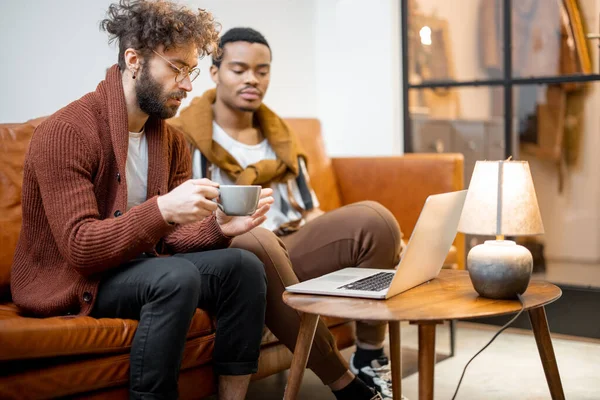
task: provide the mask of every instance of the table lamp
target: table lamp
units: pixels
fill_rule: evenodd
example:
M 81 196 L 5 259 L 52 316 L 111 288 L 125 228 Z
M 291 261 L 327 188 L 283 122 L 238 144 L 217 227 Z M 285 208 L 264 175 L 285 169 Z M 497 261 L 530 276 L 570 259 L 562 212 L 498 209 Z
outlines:
M 513 299 L 526 291 L 532 274 L 533 259 L 529 250 L 513 241 L 504 239 L 505 236 L 523 236 L 543 234 L 544 230 L 539 210 L 529 165 L 526 161 L 510 161 L 477 161 L 472 176 L 458 227 L 459 232 L 478 235 L 495 235 L 497 240 L 488 240 L 470 250 L 467 257 L 467 267 L 474 289 L 483 297 L 497 299 Z

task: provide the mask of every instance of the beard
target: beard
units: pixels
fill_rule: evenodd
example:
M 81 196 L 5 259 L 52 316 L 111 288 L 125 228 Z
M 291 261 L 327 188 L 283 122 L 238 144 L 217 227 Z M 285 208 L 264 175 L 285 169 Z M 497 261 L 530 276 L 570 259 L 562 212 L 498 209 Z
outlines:
M 248 112 L 252 113 L 257 111 L 262 103 L 263 102 L 258 102 L 255 106 L 253 105 L 239 105 L 234 103 L 236 102 L 232 102 L 231 106 L 233 106 L 230 108 L 236 109 L 243 112 Z
M 259 106 L 255 106 L 257 107 L 239 107 L 238 109 L 243 112 L 256 112 L 258 110 Z
M 156 117 L 160 119 L 168 119 L 175 116 L 179 107 L 178 105 L 170 106 L 165 103 L 171 98 L 182 99 L 186 97 L 186 92 L 182 91 L 178 91 L 167 94 L 163 92 L 163 88 L 151 75 L 148 68 L 142 68 L 142 69 L 135 86 L 136 94 L 139 106 L 142 111 L 150 116 Z

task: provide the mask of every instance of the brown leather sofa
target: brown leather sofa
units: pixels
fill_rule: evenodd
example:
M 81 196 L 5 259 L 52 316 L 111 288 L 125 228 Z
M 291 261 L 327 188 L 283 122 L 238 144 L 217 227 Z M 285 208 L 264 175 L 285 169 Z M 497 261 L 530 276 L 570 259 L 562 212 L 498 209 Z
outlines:
M 9 277 L 12 259 L 21 224 L 21 190 L 23 161 L 32 132 L 43 118 L 17 124 L 0 124 L 0 399 L 36 399 L 60 397 L 95 399 L 104 398 L 127 398 L 129 348 L 137 325 L 134 320 L 55 317 L 43 319 L 22 317 L 10 299 Z M 330 210 L 352 202 L 369 199 L 379 201 L 390 209 L 397 218 L 406 238 L 410 235 L 426 198 L 430 194 L 463 189 L 463 155 L 450 154 L 438 155 L 417 154 L 398 157 L 329 159 L 326 154 L 321 136 L 319 121 L 312 119 L 289 119 L 289 123 L 298 134 L 309 156 L 309 170 L 312 183 L 324 210 Z M 198 309 L 190 328 L 184 354 L 180 382 L 181 399 L 203 398 L 215 392 L 211 361 L 214 337 L 214 324 L 206 313 Z M 292 354 L 265 328 L 258 372 L 254 378 L 258 379 L 289 368 Z M 349 346 L 354 342 L 353 325 L 345 321 L 329 319 L 327 323 L 342 349 Z M 464 253 L 459 250 L 454 252 L 455 261 L 461 268 Z M 455 244 L 457 249 L 464 249 L 463 238 L 459 235 Z

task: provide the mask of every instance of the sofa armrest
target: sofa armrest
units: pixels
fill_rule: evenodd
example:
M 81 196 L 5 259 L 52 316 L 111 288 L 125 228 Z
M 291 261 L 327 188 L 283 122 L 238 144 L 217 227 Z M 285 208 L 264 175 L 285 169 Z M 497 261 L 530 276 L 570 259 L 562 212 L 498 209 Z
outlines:
M 405 239 L 410 237 L 425 201 L 429 195 L 464 189 L 463 166 L 464 158 L 462 154 L 448 153 L 444 154 L 412 153 L 401 156 L 374 157 L 333 158 L 332 163 L 338 183 L 341 199 L 344 205 L 360 201 L 371 200 L 379 202 L 391 211 L 399 223 Z M 456 248 L 458 268 L 464 269 L 465 254 L 464 235 L 458 234 L 454 242 Z

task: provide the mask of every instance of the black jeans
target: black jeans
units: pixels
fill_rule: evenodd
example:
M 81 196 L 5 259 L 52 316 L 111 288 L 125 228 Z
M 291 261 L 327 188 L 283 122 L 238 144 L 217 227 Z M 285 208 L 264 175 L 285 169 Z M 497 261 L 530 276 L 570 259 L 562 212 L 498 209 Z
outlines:
M 244 375 L 253 373 L 257 370 L 266 304 L 266 277 L 263 265 L 253 253 L 239 249 L 224 249 L 156 258 L 144 257 L 133 260 L 123 265 L 106 277 L 100 285 L 92 316 L 98 318 L 123 318 L 140 320 L 132 343 L 130 359 L 130 397 L 136 399 L 177 399 L 177 386 L 180 366 L 187 333 L 196 308 L 201 308 L 216 317 L 217 322 L 213 361 L 216 375 Z

